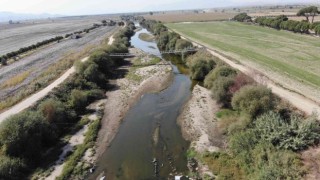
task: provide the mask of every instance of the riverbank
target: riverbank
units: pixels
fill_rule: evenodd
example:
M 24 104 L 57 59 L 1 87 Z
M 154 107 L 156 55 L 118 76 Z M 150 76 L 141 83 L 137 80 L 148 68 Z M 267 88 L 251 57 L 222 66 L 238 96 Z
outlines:
M 215 100 L 211 98 L 211 92 L 207 89 L 198 85 L 196 85 L 193 89 L 191 97 L 184 107 L 177 121 L 181 128 L 182 134 L 185 139 L 191 142 L 189 149 L 189 152 L 194 151 L 198 154 L 203 154 L 206 152 L 216 152 L 224 148 L 224 138 L 218 130 L 217 126 L 217 122 L 216 113 L 220 110 L 220 106 L 218 104 Z M 195 157 L 197 162 L 197 166 L 198 166 L 196 170 L 202 178 L 205 175 L 212 177 L 214 176 L 210 171 L 208 167 Z
M 217 119 L 215 114 L 219 111 L 220 107 L 215 100 L 211 98 L 210 92 L 211 91 L 207 89 L 196 84 L 192 92 L 192 96 L 185 106 L 184 106 L 183 110 L 178 119 L 178 123 L 181 127 L 183 137 L 191 142 L 190 148 L 200 153 L 203 153 L 207 151 L 211 152 L 215 152 L 221 148 L 223 143 L 217 141 L 222 139 L 213 139 L 214 134 L 213 132 L 217 124 Z
M 99 158 L 102 154 L 108 147 L 117 133 L 122 120 L 125 116 L 128 111 L 140 98 L 143 94 L 153 92 L 158 92 L 164 89 L 170 85 L 173 76 L 172 72 L 172 68 L 170 64 L 166 61 L 162 60 L 154 65 L 150 62 L 154 61 L 154 57 L 144 55 L 141 59 L 133 58 L 126 60 L 133 65 L 131 67 L 130 65 L 121 67 L 119 68 L 123 71 L 127 71 L 127 75 L 122 78 L 114 80 L 110 82 L 115 88 L 107 92 L 106 94 L 108 102 L 105 106 L 104 114 L 101 124 L 101 129 L 99 133 L 96 145 L 97 145 L 96 151 L 95 160 Z M 143 54 L 140 50 L 133 48 L 129 50 L 132 53 L 138 53 Z

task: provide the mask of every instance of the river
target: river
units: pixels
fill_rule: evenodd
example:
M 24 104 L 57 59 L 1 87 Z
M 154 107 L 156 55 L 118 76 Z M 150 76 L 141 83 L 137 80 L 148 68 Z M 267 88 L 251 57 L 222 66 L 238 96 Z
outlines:
M 189 142 L 185 141 L 182 136 L 180 128 L 177 124 L 177 119 L 182 108 L 191 95 L 192 83 L 185 68 L 181 63 L 181 59 L 168 56 L 164 58 L 172 63 L 174 78 L 171 85 L 166 89 L 158 93 L 145 94 L 129 111 L 124 118 L 117 134 L 111 144 L 98 160 L 96 170 L 88 179 L 96 179 L 102 172 L 107 180 L 118 179 L 172 179 L 172 175 L 188 174 L 186 152 L 189 146 Z M 151 54 L 160 55 L 159 50 L 155 42 L 147 42 L 143 41 L 138 38 L 140 33 L 149 33 L 146 29 L 142 29 L 132 37 L 131 42 L 133 46 Z M 158 174 L 154 175 L 157 169 Z M 156 159 L 156 163 L 152 162 Z

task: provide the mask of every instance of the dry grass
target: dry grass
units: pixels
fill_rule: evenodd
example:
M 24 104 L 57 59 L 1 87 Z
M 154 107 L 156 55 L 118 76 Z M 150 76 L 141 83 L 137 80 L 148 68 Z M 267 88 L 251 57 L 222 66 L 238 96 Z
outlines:
M 12 96 L 7 97 L 6 99 L 0 102 L 0 111 L 10 107 L 14 105 L 30 95 L 47 86 L 58 77 L 60 76 L 68 69 L 73 65 L 76 60 L 79 60 L 88 55 L 95 47 L 92 44 L 91 46 L 87 46 L 83 51 L 79 52 L 73 52 L 68 54 L 63 58 L 56 63 L 52 65 L 39 76 L 31 83 L 27 86 L 16 93 Z M 20 77 L 24 77 L 27 78 L 30 74 L 23 74 L 25 75 Z M 16 83 L 19 84 L 18 80 Z
M 147 19 L 150 19 L 159 21 L 167 23 L 176 22 L 192 22 L 211 21 L 228 20 L 233 17 L 238 13 L 221 13 L 217 12 L 203 13 L 195 13 L 189 12 L 187 13 L 175 13 L 159 14 L 149 15 L 143 16 Z
M 297 17 L 289 17 L 290 20 L 295 20 L 299 21 L 306 20 L 306 18 L 305 17 L 301 17 L 295 16 Z M 320 16 L 316 16 L 314 19 L 314 22 L 320 22 Z M 311 18 L 308 19 L 311 21 Z
M 29 70 L 27 71 L 26 71 L 11 78 L 7 80 L 2 84 L 1 83 L 0 88 L 6 88 L 15 86 L 21 83 L 29 76 L 32 71 L 33 70 Z

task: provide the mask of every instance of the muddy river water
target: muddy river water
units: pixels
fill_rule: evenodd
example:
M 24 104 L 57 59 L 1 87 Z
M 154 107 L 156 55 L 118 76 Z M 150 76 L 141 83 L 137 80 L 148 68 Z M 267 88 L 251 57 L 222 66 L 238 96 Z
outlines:
M 145 94 L 129 111 L 123 120 L 118 132 L 110 146 L 98 160 L 96 170 L 88 179 L 95 179 L 103 173 L 107 180 L 118 179 L 173 179 L 172 175 L 187 174 L 187 163 L 186 152 L 189 146 L 189 142 L 185 141 L 181 134 L 180 128 L 177 124 L 177 119 L 183 106 L 190 97 L 192 86 L 192 82 L 179 59 L 171 57 L 164 57 L 167 61 L 172 62 L 174 77 L 171 85 L 166 89 L 158 93 Z M 149 33 L 146 29 L 142 29 L 132 37 L 131 42 L 133 46 L 151 54 L 158 55 L 160 54 L 155 42 L 146 42 L 139 39 L 138 37 L 140 33 Z

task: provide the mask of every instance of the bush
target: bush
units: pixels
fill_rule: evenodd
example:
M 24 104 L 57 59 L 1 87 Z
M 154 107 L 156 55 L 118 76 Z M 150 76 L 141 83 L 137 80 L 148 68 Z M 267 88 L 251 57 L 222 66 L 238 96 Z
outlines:
M 197 61 L 190 66 L 191 74 L 191 78 L 195 80 L 204 80 L 205 76 L 214 68 L 215 64 L 215 62 L 213 61 L 207 61 L 203 59 L 198 59 Z
M 273 109 L 274 108 L 274 104 L 275 98 L 271 90 L 264 86 L 260 85 L 255 86 L 253 85 L 249 85 L 242 88 L 236 93 L 234 95 L 232 99 L 232 107 L 236 110 L 241 111 L 247 113 L 251 116 L 254 117 L 258 115 Z
M 88 100 L 87 93 L 83 91 L 75 89 L 73 90 L 72 90 L 70 98 L 70 103 L 71 107 L 77 111 L 78 112 L 83 112 L 88 104 Z
M 1 63 L 3 66 L 7 65 L 7 59 L 3 57 L 0 58 Z
M 204 84 L 207 88 L 211 89 L 214 83 L 214 81 L 220 77 L 224 77 L 233 76 L 237 74 L 237 71 L 230 67 L 226 66 L 219 66 L 213 70 L 205 77 Z
M 229 92 L 232 94 L 236 93 L 239 90 L 244 86 L 246 85 L 253 84 L 255 83 L 253 79 L 246 75 L 242 73 L 240 73 L 234 78 L 234 82 L 231 87 L 230 85 Z
M 193 46 L 191 42 L 183 39 L 178 39 L 176 42 L 176 44 L 175 49 L 178 50 L 182 50 L 188 48 L 192 48 Z
M 283 149 L 296 151 L 305 150 L 308 146 L 313 145 L 319 142 L 320 136 L 319 132 L 320 130 L 320 125 L 318 121 L 314 118 L 312 118 L 305 120 L 297 116 L 293 116 L 289 119 L 282 119 L 280 115 L 274 112 L 270 112 L 258 117 L 255 121 L 255 128 L 262 139 L 271 143 L 278 148 Z
M 230 103 L 232 95 L 229 90 L 229 88 L 233 85 L 234 81 L 232 77 L 219 77 L 219 78 L 215 80 L 211 89 L 211 93 L 213 98 L 219 103 L 220 103 L 224 106 L 228 106 Z
M 12 158 L 7 156 L 1 155 L 0 158 L 0 179 L 5 179 L 10 180 L 17 179 L 22 179 L 23 173 L 25 170 L 26 172 L 26 166 L 22 159 L 16 158 Z
M 58 100 L 51 98 L 44 101 L 40 104 L 38 108 L 45 118 L 47 122 L 52 123 L 59 123 L 66 122 L 68 118 L 67 114 L 66 113 L 66 108 L 62 102 Z
M 52 145 L 57 139 L 57 137 L 50 127 L 48 122 L 45 121 L 44 117 L 39 114 L 39 113 L 28 111 L 10 117 L 3 122 L 0 127 L 0 141 L 4 153 L 10 156 L 23 158 L 27 159 L 29 163 L 36 163 L 42 159 L 40 155 L 43 149 Z
M 233 20 L 241 22 L 251 22 L 252 21 L 251 17 L 246 14 L 248 13 L 241 13 L 237 15 L 233 18 Z

